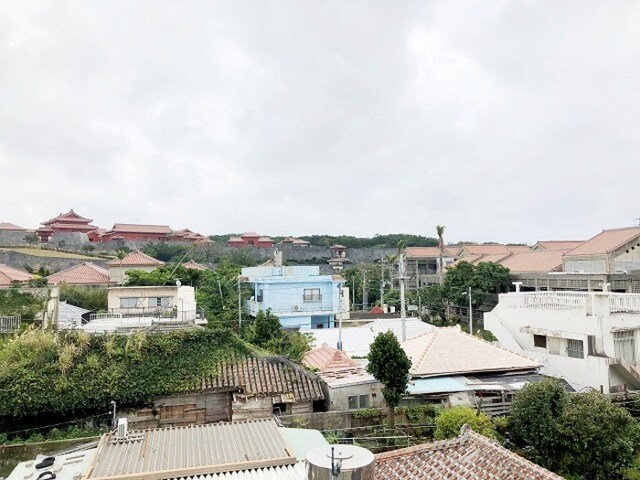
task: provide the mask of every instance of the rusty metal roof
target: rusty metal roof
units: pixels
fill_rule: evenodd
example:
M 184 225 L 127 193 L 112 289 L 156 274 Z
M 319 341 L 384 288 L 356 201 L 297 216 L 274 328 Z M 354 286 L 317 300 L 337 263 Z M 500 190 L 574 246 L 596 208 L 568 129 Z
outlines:
M 313 374 L 302 367 L 281 357 L 249 357 L 218 364 L 217 375 L 202 380 L 201 385 L 202 389 L 240 388 L 246 396 L 291 395 L 294 402 L 314 401 L 324 399 L 319 379 Z

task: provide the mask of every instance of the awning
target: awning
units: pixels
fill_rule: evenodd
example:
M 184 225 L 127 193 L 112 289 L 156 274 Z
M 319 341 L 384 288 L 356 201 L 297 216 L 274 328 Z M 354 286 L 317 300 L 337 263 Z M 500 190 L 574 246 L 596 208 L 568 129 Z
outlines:
M 409 394 L 425 394 L 448 393 L 467 391 L 472 389 L 467 386 L 464 381 L 464 377 L 433 377 L 435 378 L 413 379 L 408 383 L 408 390 Z

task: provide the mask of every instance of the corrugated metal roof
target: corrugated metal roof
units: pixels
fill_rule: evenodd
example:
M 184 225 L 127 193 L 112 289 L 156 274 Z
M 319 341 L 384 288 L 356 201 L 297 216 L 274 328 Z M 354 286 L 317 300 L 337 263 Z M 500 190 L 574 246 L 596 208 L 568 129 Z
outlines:
M 471 389 L 465 384 L 465 377 L 434 377 L 436 378 L 412 379 L 409 383 L 407 389 L 410 394 L 425 394 L 444 393 L 463 392 Z
M 287 443 L 273 419 L 233 423 L 224 423 L 155 429 L 132 432 L 124 439 L 118 439 L 113 432 L 102 437 L 95 459 L 88 472 L 87 479 L 104 479 L 109 478 L 157 480 L 181 477 L 194 476 L 296 464 L 295 453 Z
M 319 379 L 309 371 L 281 357 L 273 357 L 265 358 L 250 357 L 243 359 L 221 363 L 217 366 L 217 376 L 203 379 L 201 383 L 201 389 L 216 389 L 234 387 L 242 388 L 244 394 L 248 396 L 290 395 L 294 402 L 312 401 L 324 399 Z
M 255 469 L 209 475 L 203 475 L 192 477 L 184 477 L 179 480 L 305 480 L 306 476 L 305 466 L 305 462 L 301 461 L 293 465 Z

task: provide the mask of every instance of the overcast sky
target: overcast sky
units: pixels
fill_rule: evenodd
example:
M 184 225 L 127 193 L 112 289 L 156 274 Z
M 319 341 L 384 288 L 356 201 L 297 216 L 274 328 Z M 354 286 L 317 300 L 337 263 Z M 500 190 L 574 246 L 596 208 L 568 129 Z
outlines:
M 31 227 L 71 207 L 104 228 L 116 222 L 169 224 L 174 229 L 187 227 L 208 235 L 251 230 L 270 235 L 412 233 L 434 236 L 436 224 L 446 225 L 446 240 L 533 242 L 538 239 L 581 239 L 607 228 L 633 225 L 640 209 L 640 3 L 629 1 L 481 1 L 477 2 L 341 1 L 116 2 L 107 1 L 3 2 L 0 6 L 0 220 Z

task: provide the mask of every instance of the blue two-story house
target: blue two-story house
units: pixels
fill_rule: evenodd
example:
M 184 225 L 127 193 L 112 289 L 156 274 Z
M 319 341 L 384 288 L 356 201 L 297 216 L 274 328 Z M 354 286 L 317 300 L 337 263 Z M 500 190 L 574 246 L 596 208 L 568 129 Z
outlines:
M 241 269 L 243 280 L 253 285 L 254 292 L 252 298 L 246 302 L 246 307 L 250 315 L 255 317 L 259 311 L 270 309 L 272 313 L 279 317 L 282 326 L 286 328 L 298 328 L 302 329 L 334 327 L 336 317 L 341 311 L 342 290 L 344 283 L 344 278 L 338 275 L 320 275 L 319 266 L 260 266 Z

